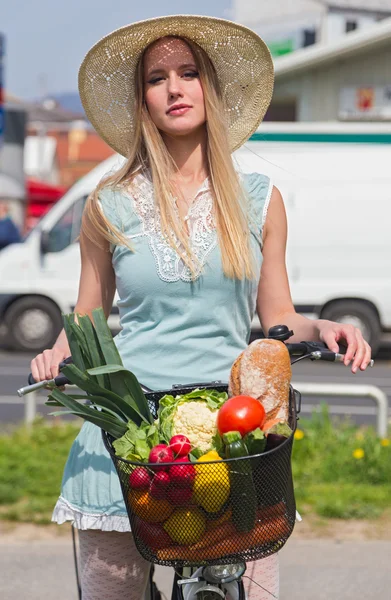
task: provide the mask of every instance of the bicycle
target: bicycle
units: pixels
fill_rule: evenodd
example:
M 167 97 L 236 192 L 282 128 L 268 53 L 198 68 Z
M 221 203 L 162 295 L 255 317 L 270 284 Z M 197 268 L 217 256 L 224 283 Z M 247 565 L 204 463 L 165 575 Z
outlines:
M 225 552 L 221 555 L 219 543 L 212 552 L 200 546 L 194 551 L 165 548 L 159 548 L 159 537 L 152 528 L 148 535 L 148 524 L 143 524 L 134 512 L 130 498 L 129 475 L 139 464 L 116 456 L 110 435 L 102 430 L 103 442 L 113 461 L 120 479 L 123 495 L 136 545 L 141 555 L 153 565 L 158 564 L 173 567 L 175 572 L 172 589 L 171 600 L 219 600 L 228 596 L 232 600 L 245 600 L 243 581 L 246 569 L 246 562 L 267 557 L 281 549 L 292 533 L 297 515 L 294 495 L 291 465 L 291 455 L 294 435 L 301 408 L 301 394 L 291 386 L 289 400 L 289 424 L 292 430 L 292 435 L 276 447 L 259 454 L 244 458 L 227 459 L 216 462 L 206 462 L 196 469 L 208 469 L 209 478 L 221 463 L 228 465 L 233 473 L 245 475 L 251 472 L 257 501 L 257 514 L 263 515 L 256 522 L 260 532 L 263 525 L 263 537 L 258 539 L 255 545 L 246 548 L 247 534 L 243 533 L 244 547 L 230 545 L 230 538 L 225 544 Z M 291 365 L 305 359 L 343 362 L 343 352 L 335 353 L 319 342 L 286 343 L 293 334 L 284 324 L 270 328 L 268 337 L 285 343 L 291 357 Z M 152 412 L 156 417 L 159 400 L 165 395 L 175 392 L 185 394 L 199 387 L 227 391 L 228 386 L 220 381 L 208 383 L 191 383 L 184 385 L 175 385 L 169 390 L 154 391 L 142 386 Z M 71 382 L 62 374 L 52 380 L 35 383 L 29 375 L 29 386 L 17 390 L 19 396 L 47 386 L 63 386 Z M 159 593 L 153 581 L 153 569 L 151 569 L 149 592 L 151 600 L 158 600 Z M 81 595 L 78 573 L 75 535 L 72 527 L 76 575 L 80 599 Z M 215 519 L 222 518 L 224 513 L 220 510 Z M 243 476 L 243 486 L 249 481 Z M 62 364 L 71 362 L 70 357 Z M 243 520 L 249 516 L 243 514 Z

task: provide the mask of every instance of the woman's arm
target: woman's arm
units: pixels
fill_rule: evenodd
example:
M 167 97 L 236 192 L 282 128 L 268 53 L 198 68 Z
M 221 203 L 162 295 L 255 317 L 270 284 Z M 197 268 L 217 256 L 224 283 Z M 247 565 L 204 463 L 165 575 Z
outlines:
M 295 312 L 291 296 L 286 267 L 287 220 L 283 200 L 279 190 L 274 186 L 263 233 L 263 261 L 257 299 L 257 312 L 265 335 L 271 326 L 279 324 L 284 324 L 294 331 L 294 336 L 289 340 L 294 341 L 312 340 L 325 342 L 332 351 L 338 351 L 338 342 L 342 341 L 348 345 L 344 363 L 348 365 L 353 359 L 352 372 L 356 372 L 359 367 L 363 371 L 368 365 L 371 355 L 370 347 L 363 338 L 360 330 L 350 325 L 337 323 L 320 319 L 316 320 L 309 319 Z
M 78 298 L 74 311 L 75 314 L 88 315 L 92 318 L 92 310 L 99 307 L 103 307 L 107 319 L 110 313 L 115 293 L 115 276 L 109 250 L 109 243 L 105 240 L 101 240 L 100 247 L 95 244 L 82 232 L 80 236 L 81 270 Z M 44 351 L 31 361 L 31 371 L 35 381 L 40 381 L 54 377 L 58 374 L 58 365 L 62 360 L 70 355 L 70 351 L 64 328 L 60 333 L 53 347 Z

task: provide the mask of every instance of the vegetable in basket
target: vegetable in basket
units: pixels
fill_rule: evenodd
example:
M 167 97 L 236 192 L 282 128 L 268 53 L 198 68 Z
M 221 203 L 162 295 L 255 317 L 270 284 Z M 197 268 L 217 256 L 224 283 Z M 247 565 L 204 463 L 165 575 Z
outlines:
M 127 456 L 140 460 L 147 454 L 147 445 L 151 447 L 155 444 L 157 432 L 146 398 L 134 374 L 125 369 L 112 337 L 103 309 L 99 308 L 92 311 L 93 321 L 86 315 L 77 315 L 77 324 L 74 314 L 64 315 L 64 326 L 74 363 L 63 367 L 61 371 L 73 384 L 78 386 L 85 394 L 66 394 L 58 389 L 53 389 L 46 404 L 50 406 L 64 406 L 67 410 L 50 413 L 54 415 L 75 414 L 97 425 L 117 439 L 123 436 L 130 443 L 126 449 Z M 135 438 L 133 434 L 136 429 L 139 433 Z
M 243 532 L 251 531 L 255 525 L 257 505 L 257 497 L 253 479 L 252 465 L 249 459 L 245 460 L 239 460 L 229 463 L 229 470 L 231 490 L 232 514 L 232 519 L 234 524 L 238 531 Z M 226 452 L 227 458 L 232 458 L 242 459 L 250 455 L 240 433 L 236 431 L 232 431 L 223 435 L 223 440 L 226 446 Z
M 288 438 L 292 435 L 293 431 L 287 423 L 283 422 L 279 422 L 270 427 L 267 431 L 266 446 L 266 450 L 270 450 L 275 448 L 284 442 Z
M 218 513 L 229 499 L 230 491 L 230 481 L 228 468 L 216 451 L 212 450 L 198 459 L 194 464 L 196 471 L 196 476 L 194 482 L 194 500 L 208 513 Z M 201 464 L 210 461 L 219 461 L 208 464 Z
M 248 450 L 249 455 L 255 455 L 260 454 L 266 450 L 267 440 L 264 432 L 258 427 L 249 433 L 244 437 L 244 441 Z
M 166 395 L 160 399 L 158 415 L 160 433 L 160 437 L 169 443 L 173 436 L 181 434 L 188 438 L 193 449 L 198 449 L 200 455 L 214 449 L 218 451 L 222 449 L 221 439 L 218 434 L 216 422 L 218 410 L 228 398 L 227 393 L 214 390 L 198 389 L 187 394 L 174 396 Z
M 265 410 L 261 402 L 252 397 L 241 395 L 232 397 L 223 404 L 218 413 L 217 422 L 218 431 L 222 435 L 231 431 L 237 431 L 243 436 L 257 428 L 262 426 L 265 420 Z

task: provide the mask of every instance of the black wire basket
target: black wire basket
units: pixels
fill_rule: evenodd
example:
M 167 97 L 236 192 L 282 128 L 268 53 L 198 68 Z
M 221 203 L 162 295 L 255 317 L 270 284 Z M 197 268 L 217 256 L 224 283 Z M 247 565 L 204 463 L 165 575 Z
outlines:
M 159 468 L 155 465 L 129 461 L 116 456 L 112 445 L 113 439 L 108 433 L 102 432 L 104 443 L 116 467 L 136 546 L 141 555 L 149 562 L 166 566 L 178 567 L 208 564 L 230 564 L 242 561 L 252 561 L 264 558 L 280 550 L 293 532 L 296 516 L 296 510 L 291 465 L 293 434 L 274 449 L 250 457 L 184 464 L 180 478 L 172 477 L 168 488 L 161 497 L 152 496 L 148 490 L 138 490 L 131 487 L 129 480 L 133 471 L 140 466 L 146 468 L 152 480 Z M 153 415 L 156 419 L 159 400 L 166 394 L 173 394 L 173 389 L 145 394 Z M 296 405 L 295 392 L 291 387 L 289 402 L 289 424 L 294 433 L 296 427 Z M 180 388 L 177 393 L 186 394 L 195 388 Z M 227 391 L 227 386 L 212 386 L 219 392 Z M 178 470 L 178 463 L 164 465 L 168 469 L 175 464 Z

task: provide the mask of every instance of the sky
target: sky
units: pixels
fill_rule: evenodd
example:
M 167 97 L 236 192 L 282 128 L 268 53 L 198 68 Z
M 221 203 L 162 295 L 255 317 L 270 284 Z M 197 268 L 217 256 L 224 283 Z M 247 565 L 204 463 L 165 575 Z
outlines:
M 5 35 L 6 51 L 4 62 L 4 86 L 9 93 L 24 99 L 36 99 L 46 95 L 77 91 L 77 76 L 79 65 L 90 47 L 102 37 L 117 28 L 133 22 L 153 17 L 174 14 L 200 14 L 230 19 L 231 0 L 52 0 L 0 0 L 0 32 Z

